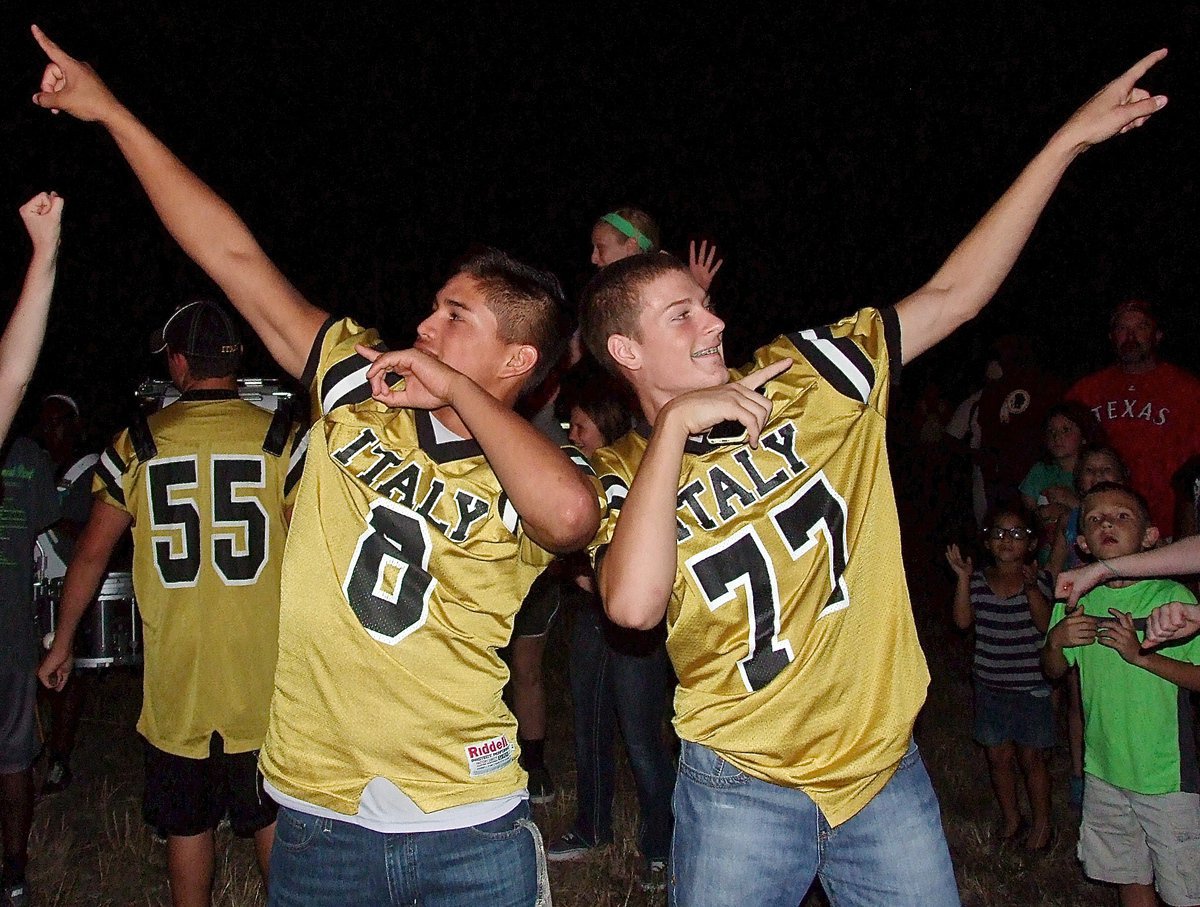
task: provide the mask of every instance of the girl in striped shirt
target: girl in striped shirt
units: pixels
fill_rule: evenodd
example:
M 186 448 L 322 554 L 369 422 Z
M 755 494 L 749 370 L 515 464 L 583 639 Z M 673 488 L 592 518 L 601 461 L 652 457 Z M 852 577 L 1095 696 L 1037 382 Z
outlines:
M 973 673 L 975 692 L 975 738 L 985 749 L 992 786 L 1003 816 L 997 835 L 1003 845 L 1027 831 L 1023 845 L 1030 850 L 1044 850 L 1051 841 L 1050 780 L 1045 753 L 1054 744 L 1054 723 L 1049 686 L 1041 670 L 1039 655 L 1051 611 L 1049 576 L 1030 562 L 1038 544 L 1032 516 L 1019 505 L 996 509 L 985 523 L 982 543 L 992 563 L 976 571 L 971 558 L 962 555 L 957 545 L 948 546 L 946 556 L 957 577 L 953 611 L 955 623 L 963 631 L 974 625 L 976 634 Z M 1023 777 L 1030 813 L 1029 824 L 1021 816 L 1017 778 Z

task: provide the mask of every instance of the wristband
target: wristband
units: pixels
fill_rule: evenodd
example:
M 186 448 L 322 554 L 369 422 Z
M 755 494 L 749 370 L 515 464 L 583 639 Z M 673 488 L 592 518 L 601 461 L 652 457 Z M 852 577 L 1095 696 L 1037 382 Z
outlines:
M 1098 559 L 1098 562 L 1103 566 L 1116 578 L 1123 579 L 1124 577 L 1104 559 Z

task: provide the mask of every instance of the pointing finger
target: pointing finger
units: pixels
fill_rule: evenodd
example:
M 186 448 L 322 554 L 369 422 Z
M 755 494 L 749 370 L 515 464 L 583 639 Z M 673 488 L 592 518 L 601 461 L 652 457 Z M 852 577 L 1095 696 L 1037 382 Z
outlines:
M 751 389 L 756 389 L 789 369 L 794 362 L 790 359 L 785 358 L 769 364 L 760 369 L 741 378 L 737 383 L 744 387 Z
M 47 55 L 47 57 L 56 63 L 60 64 L 68 62 L 73 62 L 73 58 L 63 50 L 55 43 L 36 25 L 31 25 L 31 31 L 35 40 Z
M 1167 48 L 1162 48 L 1149 54 L 1136 63 L 1118 79 L 1118 83 L 1125 84 L 1131 87 L 1135 84 L 1155 65 L 1167 56 L 1168 52 Z

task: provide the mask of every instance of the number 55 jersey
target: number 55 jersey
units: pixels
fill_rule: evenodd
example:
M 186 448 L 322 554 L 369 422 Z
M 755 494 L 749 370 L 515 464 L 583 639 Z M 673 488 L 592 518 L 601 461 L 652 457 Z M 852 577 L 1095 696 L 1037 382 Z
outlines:
M 426 410 L 389 409 L 372 400 L 365 376 L 369 363 L 355 352 L 354 345 L 377 346 L 379 337 L 348 320 L 329 321 L 318 337 L 306 371 L 317 419 L 311 431 L 284 569 L 279 662 L 269 732 L 260 762 L 265 777 L 281 794 L 346 815 L 356 815 L 364 789 L 375 778 L 387 779 L 426 813 L 510 796 L 523 790 L 527 779 L 516 758 L 516 723 L 501 697 L 509 673 L 496 651 L 508 644 L 515 615 L 529 587 L 552 557 L 525 537 L 516 514 L 476 441 L 450 437 Z
M 929 678 L 917 639 L 902 566 L 898 522 L 885 445 L 887 395 L 900 363 L 898 320 L 894 311 L 866 309 L 834 325 L 787 335 L 758 350 L 751 365 L 732 373 L 733 380 L 786 357 L 792 368 L 764 386 L 773 408 L 756 450 L 745 443 L 720 444 L 692 438 L 685 449 L 677 501 L 678 572 L 668 610 L 668 649 L 678 677 L 675 725 L 680 737 L 707 746 L 752 777 L 806 791 L 834 826 L 851 817 L 888 781 L 906 751 Z M 649 441 L 644 427 L 597 452 L 594 463 L 609 500 L 609 513 L 594 546 L 597 551 L 611 539 L 622 503 Z
M 184 758 L 208 758 L 212 732 L 222 735 L 226 753 L 248 752 L 260 748 L 265 734 L 277 652 L 280 576 L 286 531 L 284 509 L 297 473 L 288 478 L 290 426 L 239 397 L 234 389 L 184 392 L 181 399 L 118 435 L 97 463 L 94 489 L 99 500 L 127 512 L 132 517 L 134 591 L 144 627 L 144 700 L 137 730 L 155 747 Z

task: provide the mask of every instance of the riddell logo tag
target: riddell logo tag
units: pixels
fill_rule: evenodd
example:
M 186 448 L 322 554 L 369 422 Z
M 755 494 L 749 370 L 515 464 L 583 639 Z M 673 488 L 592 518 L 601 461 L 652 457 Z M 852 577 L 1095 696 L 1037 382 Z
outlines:
M 506 736 L 501 735 L 485 741 L 469 744 L 464 747 L 471 778 L 483 776 L 503 769 L 513 762 L 513 753 L 512 744 Z

